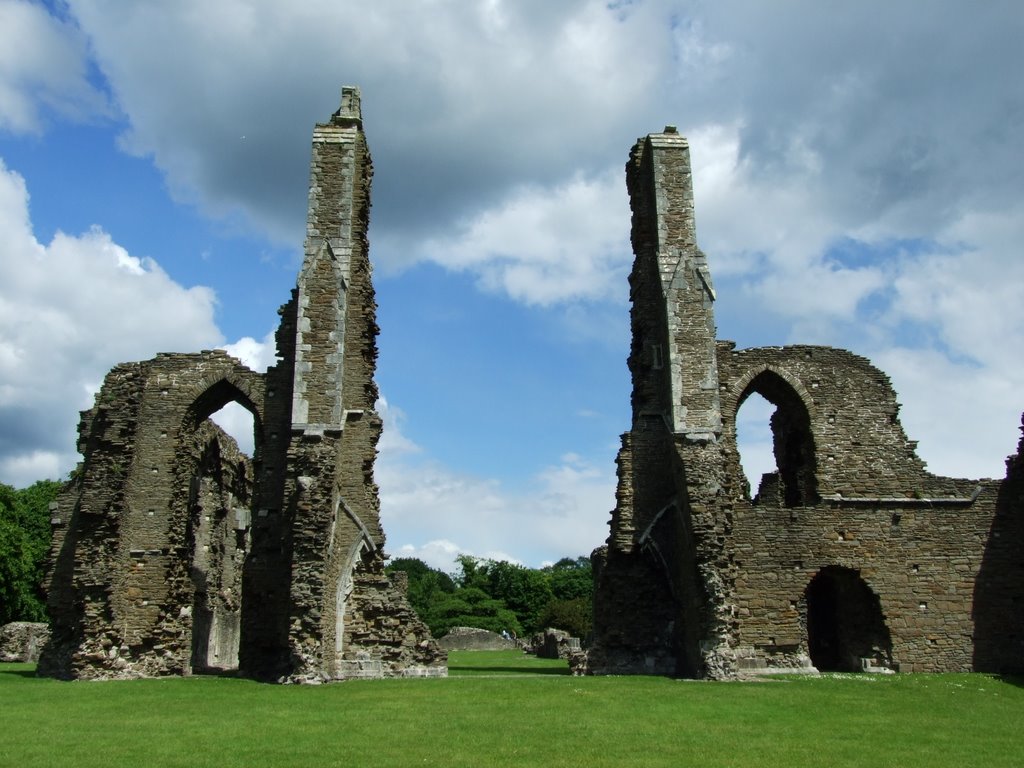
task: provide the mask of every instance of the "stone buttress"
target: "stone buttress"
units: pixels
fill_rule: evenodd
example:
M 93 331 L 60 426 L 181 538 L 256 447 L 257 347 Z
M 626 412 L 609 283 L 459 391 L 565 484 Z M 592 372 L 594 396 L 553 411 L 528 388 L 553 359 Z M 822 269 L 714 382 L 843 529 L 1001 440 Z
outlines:
M 283 316 L 294 314 L 294 362 L 284 501 L 292 551 L 288 622 L 289 668 L 293 678 L 442 674 L 444 657 L 401 595 L 384 576 L 384 535 L 380 525 L 378 493 L 372 473 L 382 422 L 375 410 L 376 318 L 367 235 L 372 165 L 363 131 L 358 89 L 344 89 L 341 107 L 328 123 L 317 125 L 313 133 L 309 209 L 303 263 L 292 307 L 285 307 Z

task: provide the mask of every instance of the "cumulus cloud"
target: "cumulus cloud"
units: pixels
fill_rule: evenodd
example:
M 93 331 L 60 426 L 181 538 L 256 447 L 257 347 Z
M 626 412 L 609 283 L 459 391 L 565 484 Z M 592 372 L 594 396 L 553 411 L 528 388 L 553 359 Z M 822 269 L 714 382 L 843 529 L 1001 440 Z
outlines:
M 607 300 L 621 295 L 631 261 L 628 239 L 629 213 L 621 171 L 617 168 L 590 179 L 578 177 L 553 188 L 517 187 L 500 205 L 479 214 L 448 236 L 429 240 L 422 250 L 427 257 L 453 270 L 475 270 L 483 289 L 500 292 L 525 303 L 545 306 L 568 301 Z
M 256 372 L 264 372 L 277 361 L 276 350 L 275 329 L 270 329 L 261 341 L 250 337 L 244 337 L 235 342 L 224 345 L 225 351 L 237 358 L 245 365 Z
M 988 368 L 960 360 L 953 360 L 937 350 L 895 347 L 878 351 L 874 361 L 890 375 L 899 393 L 912 393 L 912 397 L 901 396 L 901 420 L 909 437 L 920 441 L 918 452 L 927 463 L 930 471 L 942 475 L 973 478 L 1005 476 L 1004 458 L 1017 449 L 1022 406 L 1019 383 L 1024 379 L 1024 366 L 1018 361 L 1005 368 Z
M 324 105 L 335 105 L 341 79 L 363 86 L 365 117 L 378 161 L 375 188 L 377 223 L 396 244 L 378 257 L 397 262 L 409 259 L 413 245 L 426 234 L 449 230 L 453 211 L 479 212 L 502 201 L 511 183 L 561 184 L 574 176 L 581 156 L 606 165 L 610 147 L 621 153 L 621 133 L 633 131 L 629 114 L 641 105 L 672 50 L 668 36 L 655 33 L 662 14 L 643 5 L 616 12 L 593 0 L 547 3 L 382 3 L 375 6 L 319 1 L 286 8 L 271 0 L 239 0 L 214 7 L 197 0 L 157 6 L 93 0 L 72 0 L 69 7 L 89 37 L 98 62 L 130 124 L 123 143 L 131 152 L 153 156 L 179 198 L 197 203 L 214 215 L 242 214 L 252 227 L 292 244 L 302 236 L 308 125 L 329 116 Z M 642 40 L 646 56 L 633 55 Z
M 49 244 L 39 243 L 32 231 L 25 180 L 0 161 L 0 422 L 5 426 L 0 437 L 0 480 L 17 485 L 67 472 L 73 465 L 77 411 L 90 406 L 107 370 L 117 362 L 149 358 L 158 351 L 185 351 L 216 346 L 222 339 L 213 319 L 215 296 L 207 287 L 186 288 L 172 281 L 156 262 L 131 256 L 98 227 L 76 236 L 58 232 Z
M 89 82 L 86 38 L 71 24 L 51 16 L 43 5 L 23 0 L 4 0 L 0 5 L 0 129 L 18 133 L 40 133 L 48 113 L 79 119 L 109 114 L 106 97 Z

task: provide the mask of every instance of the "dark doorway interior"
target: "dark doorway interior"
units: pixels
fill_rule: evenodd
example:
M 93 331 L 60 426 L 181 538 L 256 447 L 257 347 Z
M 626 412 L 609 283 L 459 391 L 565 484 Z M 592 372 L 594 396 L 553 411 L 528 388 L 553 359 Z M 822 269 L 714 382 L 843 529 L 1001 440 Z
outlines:
M 891 666 L 892 644 L 878 596 L 872 592 L 856 570 L 830 565 L 818 572 L 806 589 L 808 644 L 812 663 L 821 671 L 861 671 L 867 665 L 875 667 L 887 667 Z

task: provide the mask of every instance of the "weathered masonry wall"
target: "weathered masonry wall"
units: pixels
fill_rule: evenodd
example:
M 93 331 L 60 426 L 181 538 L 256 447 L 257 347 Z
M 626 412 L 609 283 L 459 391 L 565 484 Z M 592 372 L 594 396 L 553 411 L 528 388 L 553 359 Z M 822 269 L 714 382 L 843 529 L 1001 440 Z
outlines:
M 159 356 L 153 360 L 119 366 L 109 373 L 93 409 L 83 414 L 79 446 L 84 458 L 75 480 L 64 490 L 54 511 L 55 534 L 49 598 L 54 633 L 40 663 L 40 672 L 58 677 L 102 678 L 235 670 L 258 678 L 314 681 L 357 677 L 445 675 L 446 656 L 384 572 L 385 553 L 373 467 L 382 422 L 374 410 L 377 325 L 367 237 L 372 166 L 363 132 L 358 89 L 345 88 L 340 109 L 314 132 L 305 260 L 290 301 L 283 306 L 277 338 L 278 363 L 262 376 L 220 351 Z M 238 402 L 254 415 L 255 452 L 251 460 L 208 417 L 229 402 Z
M 875 617 L 863 617 L 859 625 L 881 620 L 875 637 L 856 637 L 859 627 L 835 633 L 839 657 L 831 662 L 839 668 L 857 668 L 861 662 L 906 671 L 997 670 L 1019 664 L 1024 646 L 1021 609 L 1004 614 L 1000 654 L 976 629 L 976 617 L 994 599 L 1011 605 L 1021 598 L 1024 573 L 1020 545 L 1020 509 L 1000 499 L 1001 482 L 948 479 L 927 473 L 899 424 L 896 399 L 887 377 L 863 359 L 844 351 L 820 347 L 738 350 L 722 343 L 719 360 L 725 429 L 722 441 L 729 473 L 741 473 L 735 441 L 735 419 L 739 404 L 754 391 L 777 404 L 776 455 L 793 459 L 780 461 L 779 472 L 765 477 L 751 501 L 748 493 L 734 501 L 732 545 L 737 573 L 734 600 L 739 620 L 735 646 L 747 665 L 791 665 L 815 649 L 809 647 L 816 577 L 844 574 L 866 587 L 878 603 Z M 1012 531 L 992 533 L 995 525 L 1014 528 L 1018 545 L 1005 548 L 1001 539 Z M 840 598 L 835 608 L 855 612 L 859 603 Z M 1002 576 L 990 585 L 981 573 L 982 565 Z
M 233 400 L 252 410 L 257 433 L 262 429 L 263 379 L 223 352 L 215 351 L 191 355 L 162 355 L 148 362 L 119 366 L 108 374 L 93 409 L 84 413 L 80 430 L 80 449 L 85 457 L 76 481 L 64 492 L 55 511 L 54 564 L 50 585 L 51 641 L 40 662 L 42 672 L 70 676 L 179 674 L 194 667 L 218 668 L 236 663 L 241 586 L 239 569 L 247 551 L 253 481 L 248 459 L 239 454 L 233 440 L 208 420 L 208 416 Z M 202 646 L 193 657 L 193 641 Z M 194 632 L 197 612 L 201 626 Z
M 1024 483 L 1020 446 L 1003 481 L 942 478 L 927 472 L 899 423 L 897 400 L 887 377 L 866 360 L 843 350 L 806 346 L 737 350 L 731 342 L 714 342 L 713 290 L 706 260 L 696 246 L 687 141 L 670 129 L 637 141 L 626 167 L 633 217 L 634 266 L 631 275 L 633 421 L 619 451 L 617 501 L 606 546 L 596 551 L 595 642 L 586 664 L 592 673 L 652 673 L 718 677 L 776 668 L 1021 671 L 1024 667 Z M 777 406 L 772 421 L 777 469 L 751 490 L 743 474 L 736 443 L 736 415 L 754 391 Z

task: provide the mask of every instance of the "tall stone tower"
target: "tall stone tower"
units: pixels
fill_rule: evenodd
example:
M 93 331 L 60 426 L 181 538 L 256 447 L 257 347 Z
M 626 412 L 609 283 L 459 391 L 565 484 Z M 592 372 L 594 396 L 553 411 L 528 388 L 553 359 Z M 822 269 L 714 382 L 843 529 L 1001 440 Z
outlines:
M 292 301 L 282 309 L 281 357 L 292 360 L 289 433 L 283 495 L 291 558 L 288 604 L 288 669 L 293 677 L 377 676 L 389 673 L 394 649 L 403 643 L 392 637 L 375 637 L 372 615 L 395 613 L 403 625 L 415 617 L 384 575 L 384 535 L 380 526 L 378 493 L 372 473 L 382 422 L 375 410 L 376 320 L 368 241 L 372 164 L 363 130 L 359 89 L 345 87 L 340 107 L 328 123 L 316 125 L 313 133 L 308 218 L 303 263 Z M 403 663 L 403 670 L 424 671 L 428 665 Z M 421 624 L 418 633 L 428 637 Z
M 344 616 L 353 588 L 353 574 L 365 555 L 379 559 L 383 545 L 377 494 L 371 473 L 382 422 L 374 410 L 377 393 L 373 378 L 377 355 L 374 293 L 370 277 L 367 234 L 372 166 L 362 127 L 359 90 L 345 87 L 340 108 L 326 124 L 317 124 L 313 134 L 309 204 L 304 258 L 295 297 L 294 361 L 288 467 L 285 496 L 292 523 L 293 556 L 290 601 L 289 646 L 294 674 L 325 673 L 336 676 L 343 667 Z
M 632 423 L 619 451 L 617 500 L 608 545 L 598 565 L 600 583 L 595 610 L 595 646 L 590 655 L 591 671 L 697 675 L 706 667 L 713 614 L 709 616 L 705 582 L 698 570 L 698 542 L 693 528 L 716 527 L 714 499 L 720 463 L 719 441 L 722 434 L 713 307 L 715 296 L 706 258 L 696 244 L 692 183 L 688 142 L 671 127 L 637 141 L 625 170 L 632 211 L 632 242 L 635 258 L 630 278 L 632 342 L 629 363 L 632 380 Z M 683 468 L 703 468 L 698 483 L 696 474 Z

